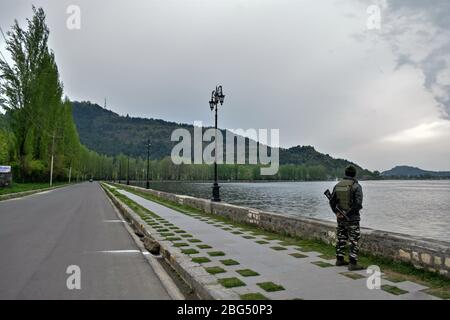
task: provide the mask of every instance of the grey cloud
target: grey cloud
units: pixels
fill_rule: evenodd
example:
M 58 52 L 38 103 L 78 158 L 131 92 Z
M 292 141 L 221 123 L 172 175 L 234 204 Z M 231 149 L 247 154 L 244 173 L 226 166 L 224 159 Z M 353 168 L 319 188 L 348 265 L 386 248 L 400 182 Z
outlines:
M 389 10 L 403 14 L 409 14 L 411 11 L 416 13 L 420 12 L 426 15 L 427 19 L 432 22 L 438 27 L 446 30 L 450 30 L 450 2 L 446 0 L 426 0 L 428 1 L 420 0 L 388 0 L 388 6 Z
M 443 109 L 443 117 L 450 120 L 450 86 L 439 82 L 438 77 L 439 73 L 445 71 L 450 72 L 449 58 L 450 54 L 450 1 L 444 0 L 433 0 L 429 1 L 415 0 L 388 0 L 387 7 L 384 11 L 384 18 L 387 24 L 391 27 L 388 32 L 382 34 L 391 44 L 394 52 L 397 53 L 397 68 L 406 65 L 410 65 L 420 68 L 424 75 L 424 86 L 434 94 L 436 101 L 440 104 Z M 406 36 L 411 36 L 411 32 L 415 33 L 419 38 L 424 39 L 437 46 L 436 48 L 430 47 L 428 53 L 422 58 L 417 59 L 413 58 L 410 52 L 405 52 L 399 43 L 399 37 Z M 414 32 L 412 24 L 430 24 L 435 28 L 433 31 L 421 29 Z M 417 47 L 428 45 L 427 43 L 416 43 Z M 445 94 L 435 94 L 435 88 Z M 405 21 L 403 24 L 398 21 Z
M 366 30 L 367 6 L 377 0 L 359 1 L 329 0 L 313 1 L 279 0 L 169 0 L 1 0 L 0 5 L 0 23 L 6 30 L 16 17 L 22 22 L 30 15 L 32 2 L 46 10 L 50 31 L 50 45 L 55 52 L 66 94 L 73 100 L 89 100 L 102 104 L 107 95 L 109 108 L 119 113 L 189 123 L 199 119 L 207 126 L 214 120 L 208 104 L 210 92 L 219 81 L 224 85 L 226 100 L 219 112 L 219 125 L 223 128 L 279 128 L 282 147 L 312 144 L 320 151 L 352 160 L 371 169 L 388 169 L 399 162 L 399 155 L 413 155 L 417 148 L 406 147 L 402 153 L 392 153 L 396 146 L 373 143 L 385 136 L 414 127 L 425 121 L 435 121 L 438 116 L 436 104 L 448 105 L 448 97 L 440 95 L 435 101 L 429 91 L 437 81 L 438 63 L 449 54 L 438 50 L 439 46 L 427 48 L 426 55 L 418 56 L 421 43 L 415 44 L 413 39 L 430 39 L 445 33 L 444 9 L 436 3 L 413 1 L 391 2 L 387 10 L 393 19 L 400 16 L 415 17 L 418 28 L 399 22 L 375 40 Z M 426 150 L 435 150 L 428 162 L 416 163 L 429 169 L 448 169 L 450 155 L 446 140 L 437 137 Z M 80 4 L 82 16 L 81 31 L 69 31 L 66 27 L 66 9 L 69 4 Z M 403 43 L 404 34 L 417 37 Z M 423 11 L 427 13 L 418 18 L 415 13 Z M 427 90 L 422 78 L 428 78 Z M 424 77 L 419 71 L 430 74 Z M 426 24 L 434 20 L 431 27 Z

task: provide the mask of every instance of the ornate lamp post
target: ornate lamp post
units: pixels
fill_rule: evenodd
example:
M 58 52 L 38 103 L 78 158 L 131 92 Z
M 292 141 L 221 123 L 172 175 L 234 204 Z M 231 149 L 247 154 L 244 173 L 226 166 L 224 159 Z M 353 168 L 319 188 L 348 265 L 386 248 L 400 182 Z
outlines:
M 212 189 L 212 201 L 218 202 L 221 201 L 220 196 L 220 191 L 219 193 L 220 186 L 218 185 L 217 162 L 217 120 L 218 116 L 217 112 L 218 108 L 218 104 L 223 105 L 225 95 L 223 93 L 221 85 L 217 85 L 215 90 L 212 91 L 211 98 L 209 102 L 210 107 L 211 111 L 215 110 L 215 149 L 214 172 L 214 181 Z

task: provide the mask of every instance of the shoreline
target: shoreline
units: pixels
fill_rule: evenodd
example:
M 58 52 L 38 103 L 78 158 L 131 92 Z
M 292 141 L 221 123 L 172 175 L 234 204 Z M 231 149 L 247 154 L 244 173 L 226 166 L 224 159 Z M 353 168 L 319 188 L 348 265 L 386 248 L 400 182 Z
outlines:
M 227 183 L 293 183 L 308 182 L 306 183 L 315 182 L 336 182 L 336 180 L 218 180 L 218 183 L 226 184 Z M 358 181 L 370 182 L 377 181 L 384 181 L 388 182 L 393 181 L 408 181 L 412 182 L 423 181 L 449 181 L 450 178 L 446 179 L 358 179 Z M 155 183 L 198 183 L 211 184 L 214 182 L 211 180 L 149 180 L 150 184 Z M 130 182 L 138 182 L 141 184 L 145 184 L 147 180 L 130 180 Z M 126 178 L 120 181 L 122 182 L 126 182 Z M 117 179 L 114 183 L 118 183 Z

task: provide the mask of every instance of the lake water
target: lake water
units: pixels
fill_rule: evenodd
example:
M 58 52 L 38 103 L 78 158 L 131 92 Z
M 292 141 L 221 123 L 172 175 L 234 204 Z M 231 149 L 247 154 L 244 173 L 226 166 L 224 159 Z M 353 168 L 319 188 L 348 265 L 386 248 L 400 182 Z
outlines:
M 440 181 L 364 181 L 360 182 L 363 188 L 364 199 L 361 225 L 365 227 L 420 236 L 439 240 L 450 241 L 450 181 L 445 179 Z M 334 216 L 323 193 L 326 188 L 332 190 L 335 182 L 260 182 L 256 183 L 221 183 L 221 197 L 224 202 L 295 216 L 301 216 L 312 217 L 329 220 L 334 220 Z M 204 198 L 211 198 L 211 183 L 167 182 L 151 182 L 151 188 L 158 190 Z

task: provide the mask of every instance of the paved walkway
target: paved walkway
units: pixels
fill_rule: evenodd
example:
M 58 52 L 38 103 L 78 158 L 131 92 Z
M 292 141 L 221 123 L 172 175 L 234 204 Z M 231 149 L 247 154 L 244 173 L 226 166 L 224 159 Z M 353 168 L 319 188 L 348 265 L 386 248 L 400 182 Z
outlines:
M 270 299 L 437 299 L 421 291 L 427 288 L 421 285 L 408 281 L 394 283 L 382 278 L 382 286 L 387 285 L 393 287 L 397 295 L 380 289 L 369 290 L 366 283 L 369 276 L 366 271 L 348 272 L 347 268 L 334 266 L 334 260 L 328 260 L 321 258 L 321 254 L 316 252 L 303 252 L 301 247 L 281 245 L 279 240 L 268 239 L 263 235 L 259 235 L 207 217 L 193 214 L 189 215 L 176 211 L 123 190 L 117 190 L 163 219 L 146 219 L 153 229 L 172 241 L 172 245 L 185 249 L 195 249 L 199 253 L 191 254 L 192 258 L 204 257 L 211 261 L 202 263 L 205 269 L 212 271 L 220 271 L 215 275 L 219 280 L 226 278 L 238 278 L 244 285 L 231 288 L 240 295 L 252 293 L 259 293 Z M 271 281 L 270 289 L 279 289 L 281 290 L 268 292 L 259 284 Z M 235 265 L 226 265 L 221 261 L 231 259 L 240 263 Z M 211 252 L 222 252 L 223 256 L 211 256 Z M 251 270 L 246 272 L 237 272 L 246 269 Z M 206 244 L 212 248 L 205 248 Z

